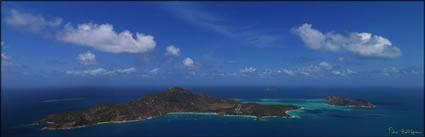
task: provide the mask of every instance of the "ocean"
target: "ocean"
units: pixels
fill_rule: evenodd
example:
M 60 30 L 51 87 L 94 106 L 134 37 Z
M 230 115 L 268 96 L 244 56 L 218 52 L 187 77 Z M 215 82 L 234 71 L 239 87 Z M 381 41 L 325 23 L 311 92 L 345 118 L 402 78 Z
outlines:
M 319 87 L 275 87 L 271 88 L 263 87 L 184 87 L 195 93 L 206 93 L 210 96 L 232 98 L 245 103 L 252 102 L 264 104 L 292 104 L 303 107 L 303 109 L 287 112 L 295 118 L 283 118 L 269 117 L 255 120 L 251 117 L 237 116 L 219 116 L 208 114 L 171 114 L 144 121 L 114 124 L 110 123 L 69 130 L 41 131 L 42 126 L 32 126 L 31 123 L 39 120 L 50 114 L 56 113 L 77 111 L 102 104 L 117 104 L 135 100 L 145 95 L 165 90 L 168 87 L 105 87 L 101 88 L 91 87 L 79 88 L 2 88 L 1 100 L 2 136 L 424 136 L 424 88 L 391 88 L 369 87 L 359 88 L 337 87 L 333 88 Z M 331 95 L 365 99 L 375 104 L 377 108 L 350 108 L 326 105 L 322 98 Z M 389 132 L 389 128 L 394 131 L 411 130 L 422 132 L 413 135 L 401 132 Z

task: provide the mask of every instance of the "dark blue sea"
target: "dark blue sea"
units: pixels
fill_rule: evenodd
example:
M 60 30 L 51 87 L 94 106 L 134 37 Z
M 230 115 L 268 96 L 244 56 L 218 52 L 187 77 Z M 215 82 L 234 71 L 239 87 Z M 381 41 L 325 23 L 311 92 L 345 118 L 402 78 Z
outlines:
M 42 126 L 32 126 L 31 123 L 39 120 L 50 114 L 56 113 L 77 111 L 102 104 L 112 104 L 125 103 L 139 98 L 150 93 L 164 91 L 168 87 L 151 87 L 147 88 L 139 87 L 116 87 L 98 88 L 93 87 L 89 88 L 2 88 L 1 99 L 1 122 L 2 136 L 424 136 L 424 88 L 384 88 L 374 87 L 356 88 L 340 87 L 336 88 L 314 87 L 276 87 L 269 89 L 262 87 L 185 87 L 191 91 L 197 93 L 207 93 L 213 97 L 220 97 L 233 98 L 243 102 L 253 102 L 265 104 L 292 104 L 301 106 L 303 109 L 287 113 L 294 115 L 294 118 L 265 118 L 258 120 L 254 120 L 250 117 L 226 116 L 219 116 L 204 114 L 171 114 L 144 121 L 115 124 L 104 124 L 69 130 L 41 131 Z M 352 98 L 359 98 L 368 100 L 377 105 L 377 108 L 354 108 L 336 107 L 327 105 L 319 98 L 334 95 Z M 406 130 L 413 130 L 421 133 L 414 134 L 390 133 L 389 127 L 395 131 Z

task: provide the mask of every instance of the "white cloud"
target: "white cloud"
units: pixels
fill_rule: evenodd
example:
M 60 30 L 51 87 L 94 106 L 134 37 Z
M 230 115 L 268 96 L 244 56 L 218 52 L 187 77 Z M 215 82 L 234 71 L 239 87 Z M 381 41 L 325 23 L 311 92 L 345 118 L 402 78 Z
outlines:
M 237 76 L 252 77 L 258 77 L 262 78 L 278 76 L 282 75 L 289 76 L 303 77 L 312 78 L 318 78 L 333 77 L 337 76 L 342 77 L 346 77 L 350 76 L 356 72 L 351 71 L 353 70 L 347 69 L 341 69 L 333 67 L 332 65 L 327 62 L 322 61 L 324 62 L 321 62 L 316 65 L 303 66 L 293 69 L 284 68 L 273 72 L 271 69 L 267 69 L 267 68 L 263 71 L 259 72 L 258 73 L 257 68 L 251 67 L 246 67 L 240 70 L 238 74 L 240 74 Z M 228 75 L 225 73 L 221 73 L 220 76 L 222 77 Z
M 354 73 L 352 70 L 348 69 L 344 71 L 337 70 L 333 70 L 331 73 L 335 75 L 345 77 L 346 76 Z
M 104 52 L 115 53 L 143 53 L 151 51 L 155 48 L 156 44 L 154 37 L 149 35 L 145 35 L 141 33 L 136 33 L 136 38 L 133 38 L 133 34 L 129 31 L 125 30 L 119 33 L 115 32 L 112 25 L 108 24 L 96 24 L 89 23 L 85 24 L 79 24 L 77 28 L 75 28 L 69 24 L 65 25 L 65 30 L 57 34 L 57 38 L 62 41 L 93 48 Z
M 398 77 L 403 77 L 420 76 L 422 73 L 422 78 L 424 73 L 424 69 L 416 66 L 412 66 L 405 68 L 398 68 L 393 66 L 391 67 L 387 67 L 380 70 L 380 74 L 385 76 Z
M 98 75 L 102 75 L 111 74 L 106 72 L 109 72 L 107 71 L 103 68 L 98 68 L 96 69 L 91 70 L 75 71 L 66 71 L 66 74 L 71 75 L 90 75 L 94 76 Z
M 395 67 L 390 67 L 388 68 L 384 68 L 383 71 L 386 72 L 396 73 L 400 71 Z
M 152 73 L 156 73 L 160 70 L 157 68 L 152 69 L 150 72 Z
M 34 15 L 30 13 L 25 13 L 15 10 L 10 10 L 10 14 L 6 15 L 5 20 L 7 24 L 19 29 L 32 32 L 39 32 L 41 31 L 47 27 L 54 28 L 60 26 L 62 22 L 62 18 L 57 18 L 53 20 L 48 20 L 44 17 L 40 15 Z
M 5 45 L 4 44 L 4 42 L 1 42 L 1 46 Z
M 1 59 L 3 60 L 7 60 L 11 59 L 11 56 L 6 55 L 5 53 L 1 53 Z
M 166 51 L 166 55 L 179 56 L 180 54 L 180 49 L 175 47 L 174 45 L 171 45 L 167 47 Z
M 297 68 L 296 71 L 297 73 L 307 76 L 311 76 L 313 74 L 320 74 L 321 70 L 320 67 L 316 66 L 303 66 L 305 67 Z
M 291 76 L 295 74 L 294 71 L 290 70 L 285 68 L 285 69 L 280 70 L 276 71 L 279 73 L 283 73 L 287 75 Z
M 337 76 L 344 76 L 342 77 L 348 76 L 355 73 L 352 70 L 348 69 L 345 70 L 339 69 L 334 68 L 332 65 L 326 62 L 320 62 L 318 66 L 314 65 L 300 67 L 296 69 L 293 71 L 286 69 L 284 69 L 280 71 L 281 73 L 285 72 L 288 75 L 300 75 L 310 77 L 318 77 Z
M 14 69 L 18 69 L 23 67 L 24 65 L 17 63 L 16 63 L 12 60 L 12 56 L 10 56 L 5 53 L 1 53 L 1 71 L 3 72 L 5 70 L 11 69 L 10 70 Z
M 120 73 L 131 73 L 136 71 L 137 70 L 133 67 L 125 69 L 117 69 L 116 71 Z
M 186 60 L 185 58 L 183 62 L 184 66 L 188 66 L 189 67 L 194 65 L 194 62 L 191 58 L 187 57 Z
M 330 63 L 324 62 L 320 62 L 319 66 L 323 68 L 328 69 L 328 70 L 333 68 L 332 65 L 328 64 Z
M 103 76 L 107 75 L 122 74 L 129 74 L 134 72 L 137 70 L 133 67 L 129 67 L 131 68 L 119 69 L 108 70 L 103 68 L 92 69 L 90 70 L 70 71 L 66 71 L 66 74 L 70 75 L 74 75 L 87 76 L 85 75 L 96 76 L 103 75 Z
M 401 57 L 402 53 L 398 47 L 392 45 L 392 43 L 387 39 L 381 36 L 375 35 L 370 34 L 372 33 L 361 33 L 353 32 L 348 36 L 344 36 L 340 34 L 330 33 L 324 34 L 318 30 L 312 28 L 312 24 L 304 24 L 294 30 L 295 34 L 297 34 L 303 41 L 308 48 L 315 50 L 335 52 L 343 51 L 347 51 L 352 53 L 361 57 L 378 58 L 386 58 L 388 59 Z
M 256 68 L 251 67 L 247 67 L 245 68 L 240 70 L 240 72 L 245 73 L 255 72 L 256 70 Z
M 411 66 L 406 68 L 400 69 L 400 71 L 401 73 L 409 75 L 410 74 L 417 75 L 422 74 L 422 77 L 424 73 L 424 69 L 416 66 Z
M 85 65 L 95 65 L 97 64 L 96 55 L 89 51 L 86 52 L 78 55 L 77 59 L 80 64 Z
M 388 76 L 389 76 L 393 74 L 399 73 L 400 71 L 398 68 L 394 67 L 389 67 L 387 68 L 383 68 L 381 72 L 383 75 Z
M 335 71 L 337 70 L 333 71 L 332 70 L 332 74 L 338 75 L 342 75 L 343 74 L 339 71 Z

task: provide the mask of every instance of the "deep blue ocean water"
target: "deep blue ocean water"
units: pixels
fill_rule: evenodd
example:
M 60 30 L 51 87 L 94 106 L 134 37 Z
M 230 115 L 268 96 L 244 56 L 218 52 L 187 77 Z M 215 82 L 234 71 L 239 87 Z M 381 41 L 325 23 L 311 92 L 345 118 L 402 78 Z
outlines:
M 101 104 L 112 104 L 123 103 L 140 98 L 146 94 L 163 91 L 167 87 L 133 88 L 127 88 L 111 87 L 109 88 L 33 88 L 29 89 L 21 88 L 3 88 L 1 97 L 2 129 L 2 136 L 135 136 L 266 136 L 351 136 L 413 136 L 404 134 L 390 134 L 387 129 L 391 127 L 396 130 L 405 129 L 412 129 L 423 133 L 415 135 L 424 137 L 424 88 L 418 88 L 330 88 L 318 87 L 304 88 L 300 87 L 286 88 L 276 88 L 272 90 L 265 90 L 265 87 L 251 87 L 247 88 L 233 87 L 185 87 L 196 93 L 204 92 L 213 97 L 219 97 L 234 98 L 244 102 L 253 102 L 267 104 L 292 104 L 304 106 L 304 110 L 289 112 L 297 118 L 264 118 L 260 120 L 254 120 L 249 117 L 219 116 L 204 114 L 171 114 L 144 121 L 116 124 L 105 124 L 70 130 L 44 131 L 40 130 L 43 126 L 30 126 L 31 123 L 37 121 L 50 114 L 64 112 L 77 111 Z M 320 98 L 330 95 L 367 99 L 378 106 L 374 108 L 335 108 L 324 105 Z

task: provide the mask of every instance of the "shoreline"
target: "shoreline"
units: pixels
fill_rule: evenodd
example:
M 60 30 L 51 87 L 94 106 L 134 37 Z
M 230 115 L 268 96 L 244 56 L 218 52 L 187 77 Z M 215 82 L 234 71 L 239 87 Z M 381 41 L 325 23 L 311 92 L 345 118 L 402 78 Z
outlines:
M 288 118 L 297 118 L 294 116 L 289 114 L 288 112 L 301 110 L 305 108 L 304 107 L 300 107 L 300 108 L 293 110 L 287 110 L 285 113 L 291 116 L 291 117 Z
M 346 107 L 351 108 L 359 107 L 362 108 L 375 108 L 376 106 L 377 105 L 370 106 L 360 105 L 362 106 L 350 105 L 337 105 L 326 103 L 325 104 L 332 106 Z
M 202 112 L 171 112 L 166 114 L 172 114 L 170 115 L 175 114 L 206 114 L 213 115 L 217 115 L 217 113 L 211 112 L 204 112 L 206 113 Z
M 59 128 L 51 128 L 47 126 L 46 126 L 40 129 L 42 130 L 65 130 L 79 128 L 83 128 L 85 127 L 98 125 L 111 123 L 116 124 L 122 123 L 137 122 L 147 120 L 154 118 L 154 116 L 151 116 L 144 119 L 128 120 L 117 121 L 99 122 L 94 124 L 88 125 L 77 126 L 73 127 Z M 219 116 L 217 113 L 213 112 L 174 112 L 169 112 L 171 113 L 167 113 L 167 115 L 170 114 L 201 114 L 201 115 L 205 114 L 210 115 L 214 115 Z M 271 117 L 290 118 L 295 118 L 295 117 L 287 113 L 291 111 L 300 110 L 304 108 L 302 106 L 301 108 L 293 110 L 289 110 L 285 111 L 286 114 L 290 116 L 291 117 L 281 116 L 264 116 L 259 118 L 261 118 Z M 251 118 L 258 119 L 258 117 L 257 116 L 249 115 L 223 115 L 221 116 L 239 117 L 247 117 Z M 47 122 L 47 124 L 53 124 L 53 122 Z
M 105 122 L 100 122 L 93 124 L 89 125 L 85 125 L 73 127 L 61 128 L 53 128 L 47 127 L 47 126 L 42 128 L 41 130 L 65 130 L 79 128 L 83 128 L 85 127 L 99 125 L 112 123 L 115 124 L 123 123 L 136 122 L 140 121 L 149 120 L 153 118 L 152 116 L 145 119 L 131 120 L 113 121 Z M 47 124 L 51 124 L 54 122 L 50 122 Z
M 246 117 L 257 118 L 257 116 L 247 115 L 224 115 L 222 116 L 226 116 L 230 117 L 228 116 L 233 117 Z

